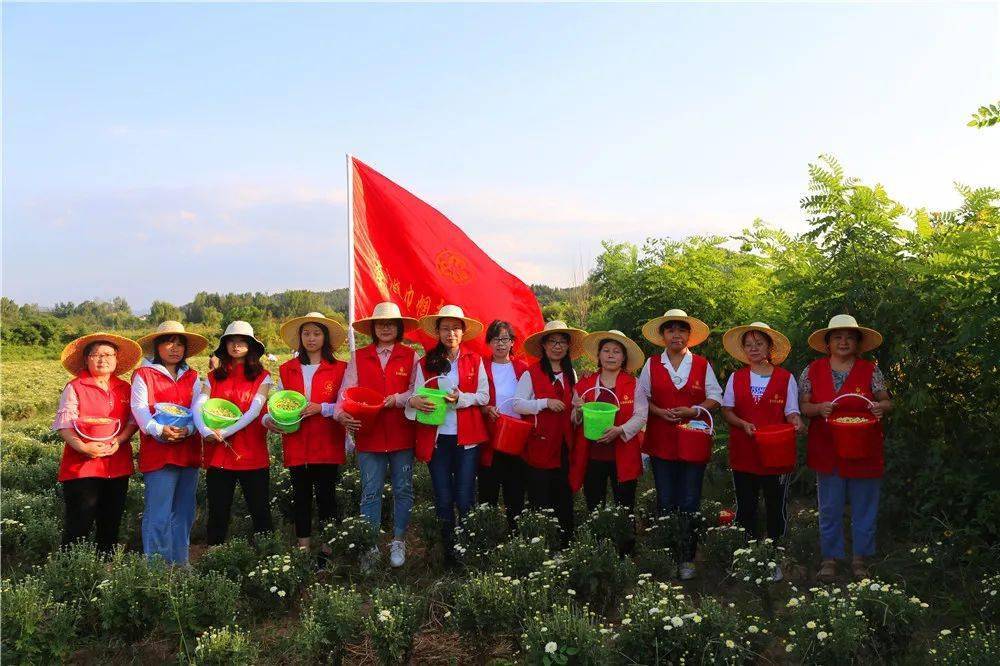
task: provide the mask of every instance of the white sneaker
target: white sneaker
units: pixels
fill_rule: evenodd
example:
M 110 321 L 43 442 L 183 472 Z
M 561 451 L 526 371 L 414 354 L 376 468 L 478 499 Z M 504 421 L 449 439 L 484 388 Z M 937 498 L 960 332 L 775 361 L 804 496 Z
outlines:
M 372 571 L 378 565 L 380 558 L 380 552 L 377 546 L 374 546 L 367 554 L 362 557 L 361 564 L 362 571 L 367 572 L 365 573 Z
M 679 565 L 679 578 L 682 580 L 690 580 L 696 577 L 696 569 L 693 562 L 686 562 Z
M 776 565 L 775 569 L 772 576 L 772 582 L 779 582 L 783 580 L 783 574 L 780 565 Z
M 393 540 L 390 545 L 390 563 L 393 568 L 400 568 L 405 562 L 405 542 L 398 540 Z

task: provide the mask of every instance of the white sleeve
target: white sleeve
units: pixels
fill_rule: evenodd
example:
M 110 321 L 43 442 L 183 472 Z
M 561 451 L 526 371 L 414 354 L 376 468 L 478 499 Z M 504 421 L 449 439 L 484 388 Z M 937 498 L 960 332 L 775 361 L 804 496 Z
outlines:
M 418 362 L 414 367 L 411 377 L 413 381 L 412 386 L 422 386 L 424 379 L 421 365 Z M 416 409 L 412 407 L 407 399 L 404 408 L 404 413 L 405 417 L 411 420 L 416 420 Z
M 532 379 L 528 372 L 524 372 L 518 381 L 514 396 L 513 410 L 519 414 L 526 415 L 536 415 L 547 407 L 547 399 L 535 399 L 534 395 Z
M 485 405 L 489 403 L 489 386 L 488 377 L 483 363 L 480 359 L 479 366 L 477 389 L 476 393 L 467 393 L 459 392 L 456 404 L 456 409 L 464 408 L 477 405 Z
M 266 404 L 269 390 L 273 382 L 269 375 L 262 382 L 248 409 L 238 421 L 220 430 L 222 437 L 225 438 L 241 430 L 254 421 L 259 417 L 264 405 Z
M 793 374 L 790 374 L 787 388 L 785 409 L 784 412 L 786 416 L 795 413 L 800 413 L 800 409 L 798 399 L 798 386 L 795 378 Z
M 650 364 L 652 359 L 647 359 L 640 373 L 637 383 L 637 389 L 636 394 L 642 393 L 645 397 L 647 404 L 651 394 Z
M 718 380 L 710 363 L 708 363 L 706 370 L 705 388 L 706 392 L 706 398 L 720 402 L 723 400 L 723 392 Z
M 202 417 L 202 410 L 210 395 L 210 389 L 203 384 L 200 391 L 195 393 L 192 408 L 193 422 L 198 432 L 204 437 L 207 437 L 213 433 L 205 424 Z
M 132 379 L 130 399 L 131 412 L 140 431 L 150 435 L 157 439 L 161 439 L 163 434 L 163 426 L 154 420 L 148 404 L 148 389 L 141 376 L 135 374 Z
M 723 397 L 721 401 L 721 406 L 729 408 L 735 407 L 734 382 L 733 380 L 735 373 L 729 376 Z
M 645 393 L 637 388 L 634 397 L 634 409 L 633 416 L 622 425 L 623 433 L 623 439 L 626 441 L 630 440 L 645 426 L 648 416 L 648 399 Z

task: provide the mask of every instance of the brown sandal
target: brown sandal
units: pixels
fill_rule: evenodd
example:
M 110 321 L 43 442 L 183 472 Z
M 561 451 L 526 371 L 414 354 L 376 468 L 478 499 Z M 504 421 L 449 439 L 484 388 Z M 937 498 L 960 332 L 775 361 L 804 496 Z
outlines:
M 857 580 L 862 580 L 870 577 L 868 569 L 863 558 L 855 557 L 852 562 L 852 575 Z
M 823 583 L 832 583 L 836 576 L 836 560 L 822 560 L 820 568 L 816 575 L 817 580 Z

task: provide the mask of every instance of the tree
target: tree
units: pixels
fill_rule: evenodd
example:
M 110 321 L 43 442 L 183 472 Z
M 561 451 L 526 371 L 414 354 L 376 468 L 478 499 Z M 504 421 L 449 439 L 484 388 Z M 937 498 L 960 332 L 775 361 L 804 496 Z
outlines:
M 170 320 L 179 321 L 183 321 L 183 313 L 181 309 L 165 301 L 154 301 L 151 306 L 148 320 L 155 324 Z
M 996 104 L 992 104 L 988 106 L 982 106 L 972 115 L 971 119 L 966 126 L 981 128 L 990 127 L 1000 122 L 1000 101 Z

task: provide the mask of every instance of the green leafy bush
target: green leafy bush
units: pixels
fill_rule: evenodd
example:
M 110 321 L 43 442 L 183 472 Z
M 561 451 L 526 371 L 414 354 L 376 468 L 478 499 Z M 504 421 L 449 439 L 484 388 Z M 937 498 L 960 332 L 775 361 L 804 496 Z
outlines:
M 322 584 L 316 584 L 310 589 L 303 608 L 301 624 L 295 636 L 295 645 L 304 659 L 311 663 L 326 663 L 338 665 L 342 662 L 346 645 L 358 639 L 363 626 L 362 609 L 362 596 L 352 587 L 338 587 Z
M 371 614 L 366 617 L 364 623 L 380 663 L 387 665 L 392 665 L 407 662 L 412 651 L 413 639 L 421 624 L 424 613 L 424 600 L 397 585 L 375 590 L 372 596 Z
M 79 611 L 76 602 L 66 602 L 56 601 L 40 579 L 28 576 L 14 586 L 5 580 L 0 587 L 3 601 L 0 605 L 3 662 L 18 664 L 45 664 L 61 662 L 69 656 L 75 645 L 76 631 L 79 620 Z

